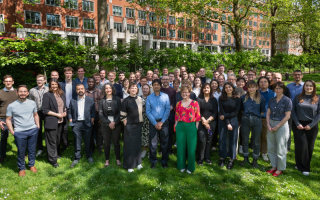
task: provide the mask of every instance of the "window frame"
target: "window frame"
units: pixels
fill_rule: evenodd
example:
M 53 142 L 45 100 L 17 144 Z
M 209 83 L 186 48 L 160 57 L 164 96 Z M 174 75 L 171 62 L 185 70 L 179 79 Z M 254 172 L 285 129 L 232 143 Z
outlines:
M 75 29 L 79 29 L 80 27 L 79 21 L 79 17 L 72 16 L 68 15 L 66 15 L 65 18 L 66 21 L 65 22 L 66 28 Z M 67 24 L 68 24 L 67 21 L 67 17 L 72 17 L 72 19 L 76 18 L 78 22 L 78 27 L 74 28 L 76 27 L 68 27 Z
M 25 24 L 38 25 L 40 25 L 41 27 L 42 23 L 42 17 L 41 12 L 37 11 L 35 11 L 25 10 L 24 13 L 25 21 L 24 19 Z M 39 24 L 32 23 L 28 23 L 26 18 L 27 12 L 30 12 L 30 16 L 31 18 L 31 13 L 36 13 L 40 14 L 39 19 Z
M 82 0 L 82 11 L 90 12 L 94 12 L 94 4 L 95 2 L 94 1 Z M 93 3 L 93 11 L 88 10 L 84 10 L 84 5 L 85 3 L 83 2 Z
M 130 33 L 134 34 L 136 32 L 135 29 L 135 25 L 133 24 L 127 24 L 127 29 L 125 30 L 129 30 Z M 133 31 L 130 30 L 134 29 L 133 30 Z M 130 27 L 132 28 L 129 28 Z
M 165 28 L 160 28 L 159 31 L 159 35 L 160 37 L 167 37 L 167 29 Z M 162 33 L 165 33 L 165 35 L 163 36 Z M 164 31 L 165 29 L 165 32 Z
M 178 30 L 178 39 L 184 39 L 184 31 L 182 30 Z M 180 37 L 181 35 L 182 33 L 182 37 Z
M 83 18 L 83 30 L 96 30 L 95 21 L 95 19 L 87 18 Z M 85 20 L 93 20 L 93 24 L 94 28 L 92 29 L 85 28 Z
M 114 22 L 114 27 L 113 28 L 117 30 L 117 32 L 123 32 L 123 26 L 122 25 L 124 24 L 120 23 Z M 121 30 L 119 31 L 118 30 L 118 26 L 117 26 L 118 24 Z M 116 29 L 115 27 L 116 25 Z
M 55 27 L 62 27 L 61 16 L 60 14 L 48 13 L 46 13 L 46 26 Z M 59 16 L 59 26 L 48 25 L 48 15 Z
M 114 16 L 118 16 L 123 17 L 123 7 L 121 6 L 116 5 L 112 5 L 112 15 Z M 114 10 L 116 10 L 114 8 L 116 7 L 121 8 L 121 14 L 117 15 L 119 14 L 115 14 Z
M 138 19 L 143 20 L 147 20 L 147 12 L 142 10 L 138 10 Z M 143 14 L 144 12 L 144 18 L 140 18 L 142 12 Z
M 78 0 L 64 0 L 64 4 L 66 7 L 66 3 L 70 3 L 68 5 L 68 9 L 80 10 L 79 9 L 79 4 Z M 75 2 L 76 1 L 77 2 L 76 7 L 77 8 L 72 7 L 71 9 L 70 4 L 71 6 L 70 1 Z
M 129 8 L 127 6 L 126 11 L 126 18 L 135 18 L 135 9 Z M 133 16 L 128 16 L 128 13 L 133 14 Z M 129 9 L 129 13 L 128 11 Z
M 47 4 L 47 0 L 45 0 L 45 5 L 51 6 L 58 7 L 61 5 L 61 0 L 54 0 L 55 2 L 58 1 L 58 6 L 57 4 L 53 5 L 51 4 Z M 40 4 L 40 0 L 35 0 L 39 2 L 35 4 Z M 30 3 L 30 0 L 29 1 Z M 32 3 L 33 3 L 33 2 L 32 1 Z
M 95 45 L 95 37 L 84 37 L 84 40 L 85 44 L 84 45 L 86 46 L 91 46 Z M 87 39 L 89 39 L 93 40 L 93 44 L 89 44 L 89 45 L 87 43 Z M 92 41 L 91 40 L 91 42 L 92 42 Z

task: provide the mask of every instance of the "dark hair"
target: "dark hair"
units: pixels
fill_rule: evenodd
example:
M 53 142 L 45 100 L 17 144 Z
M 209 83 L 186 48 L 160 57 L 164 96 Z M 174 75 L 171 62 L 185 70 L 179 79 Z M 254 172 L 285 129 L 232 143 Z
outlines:
M 58 91 L 57 92 L 61 97 L 64 93 L 61 88 L 61 86 L 57 79 L 53 78 L 51 80 L 50 78 L 49 85 L 49 92 L 53 93 L 53 91 L 51 87 L 52 82 L 54 82 L 58 84 Z
M 118 74 L 118 75 L 122 74 L 126 74 L 122 71 L 121 70 Z
M 242 71 L 246 72 L 245 71 L 245 70 L 241 68 L 241 69 L 238 70 L 238 74 Z
M 93 77 L 88 77 L 87 80 L 87 84 L 89 81 L 89 79 L 93 79 L 94 83 L 95 82 L 95 78 Z
M 78 86 L 83 86 L 85 90 L 85 86 L 82 84 L 80 83 L 76 85 L 76 89 Z
M 18 93 L 19 91 L 19 89 L 23 87 L 27 89 L 28 92 L 28 88 L 27 85 L 19 85 L 17 88 Z
M 191 94 L 192 90 L 191 86 L 181 86 L 180 93 L 182 93 L 182 91 L 187 90 L 188 90 L 189 94 L 190 92 Z
M 102 90 L 102 95 L 105 96 L 107 95 L 105 92 L 106 85 L 109 85 L 111 87 L 112 91 L 112 95 L 116 95 L 117 93 L 115 88 L 113 84 L 109 83 L 107 83 L 103 85 Z
M 243 82 L 246 83 L 245 79 L 242 77 L 238 77 L 236 81 L 237 82 L 241 80 L 245 81 Z
M 153 71 L 156 70 L 160 71 L 159 70 L 158 68 L 154 68 Z
M 286 88 L 285 84 L 282 82 L 275 82 L 277 83 L 273 83 L 273 86 L 272 84 L 274 92 L 275 90 L 275 89 L 277 86 L 283 89 L 283 92 L 285 92 Z
M 138 95 L 139 91 L 138 86 L 136 83 L 132 82 L 130 82 L 129 85 L 128 90 L 128 94 L 130 94 L 130 91 L 129 91 L 131 87 L 136 86 L 137 87 L 137 91 L 136 95 Z
M 206 86 L 209 86 L 210 90 L 209 98 L 211 98 L 209 99 L 213 98 L 213 90 L 211 89 L 211 85 L 208 83 L 204 83 L 201 88 L 199 96 L 199 98 L 204 98 L 204 94 L 203 91 Z
M 266 79 L 268 82 L 268 86 L 272 85 L 271 84 L 271 81 L 265 76 L 263 76 L 259 78 L 257 82 L 259 86 L 260 82 L 261 79 Z
M 161 87 L 161 83 L 160 79 L 156 79 L 152 81 L 152 85 L 153 87 L 154 83 L 158 83 Z
M 221 64 L 219 64 L 217 68 L 218 69 L 220 67 L 224 67 L 225 69 L 225 65 Z
M 254 98 L 253 98 L 256 103 L 256 104 L 260 104 L 261 100 L 260 91 L 258 90 L 256 90 L 256 92 L 254 96 Z M 248 81 L 247 86 L 247 88 L 252 87 L 252 86 L 258 88 L 258 83 L 252 80 L 250 81 Z M 244 102 L 246 102 L 250 97 L 249 91 L 248 93 L 247 91 Z
M 220 98 L 222 101 L 226 101 L 228 98 L 227 94 L 225 90 L 226 85 L 228 85 L 232 87 L 233 89 L 232 94 L 232 98 L 235 99 L 239 96 L 238 95 L 236 91 L 235 92 L 235 88 L 233 84 L 229 82 L 226 82 L 223 87 L 222 93 Z
M 101 69 L 100 68 L 99 73 L 102 71 L 106 71 L 105 72 L 107 75 L 107 70 L 103 69 Z
M 216 82 L 218 86 L 216 91 L 219 95 L 221 93 L 221 89 L 220 89 L 218 80 L 214 79 L 212 79 L 210 83 L 210 89 L 212 90 L 211 86 L 212 82 Z M 217 100 L 218 100 L 218 99 L 217 98 Z
M 77 69 L 78 72 L 79 69 L 83 69 L 84 71 L 85 72 L 86 72 L 85 68 L 83 66 L 79 66 Z
M 311 104 L 314 104 L 318 102 L 319 100 L 319 98 L 317 94 L 316 93 L 316 85 L 314 81 L 312 80 L 306 80 L 304 84 L 306 84 L 308 82 L 312 83 L 313 89 L 313 91 L 311 95 Z M 304 100 L 303 99 L 305 95 L 305 85 L 303 87 L 302 93 L 299 94 L 297 98 L 297 99 L 301 104 Z
M 292 73 L 294 73 L 298 72 L 302 74 L 302 71 L 300 70 L 296 70 Z
M 144 79 L 148 80 L 146 76 L 141 76 L 140 78 L 140 82 L 143 78 Z

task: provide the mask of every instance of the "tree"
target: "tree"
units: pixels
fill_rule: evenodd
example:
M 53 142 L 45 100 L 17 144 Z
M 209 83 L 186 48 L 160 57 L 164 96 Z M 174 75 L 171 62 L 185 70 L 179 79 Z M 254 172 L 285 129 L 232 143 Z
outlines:
M 107 21 L 108 9 L 108 5 L 106 0 L 98 0 L 98 37 L 99 45 L 102 46 L 107 46 L 108 44 Z

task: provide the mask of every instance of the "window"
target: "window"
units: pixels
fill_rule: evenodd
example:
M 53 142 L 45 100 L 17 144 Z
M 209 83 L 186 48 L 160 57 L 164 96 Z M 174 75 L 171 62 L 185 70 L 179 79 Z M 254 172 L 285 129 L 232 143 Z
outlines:
M 176 22 L 176 18 L 173 16 L 169 16 L 169 24 L 174 24 L 175 26 Z
M 167 35 L 167 29 L 163 28 L 160 28 L 160 37 L 166 37 Z
M 138 19 L 145 20 L 146 20 L 146 12 L 144 11 L 140 11 L 139 9 L 138 14 Z
M 221 38 L 221 43 L 224 44 L 225 44 L 225 37 L 223 35 Z
M 205 49 L 209 51 L 210 53 L 211 51 L 211 46 L 205 46 Z
M 252 46 L 252 41 L 253 40 L 249 39 L 249 43 L 248 46 Z
M 266 41 L 263 41 L 263 46 L 267 45 L 266 44 Z
M 207 41 L 211 41 L 211 34 L 206 33 L 208 34 L 206 34 L 206 39 Z
M 200 20 L 199 21 L 199 26 L 200 28 L 204 28 L 205 26 L 205 25 L 204 21 Z
M 83 28 L 87 30 L 94 30 L 95 28 L 95 24 L 94 19 L 89 19 L 83 18 L 83 24 L 84 22 L 83 27 Z
M 135 33 L 135 26 L 131 24 L 127 24 L 127 31 L 128 29 L 130 33 Z
M 270 44 L 269 40 L 268 42 L 267 40 L 267 46 L 271 45 Z
M 57 6 L 61 5 L 60 4 L 60 0 L 46 0 L 46 5 Z M 32 3 L 39 2 L 40 4 L 40 1 L 38 0 L 32 0 Z M 28 1 L 31 2 L 30 0 Z
M 150 27 L 150 32 L 153 36 L 157 36 L 157 28 L 155 27 Z
M 186 34 L 186 39 L 191 40 L 192 38 L 192 32 L 190 31 L 189 30 Z
M 187 27 L 192 27 L 192 20 L 191 19 L 187 19 L 186 23 Z
M 82 3 L 82 10 L 85 11 L 94 12 L 94 2 L 90 1 L 85 1 L 83 0 Z
M 27 38 L 34 38 L 39 37 L 42 35 L 40 33 L 28 32 L 26 34 Z
M 169 37 L 171 38 L 175 38 L 176 36 L 175 35 L 176 31 L 171 29 L 169 29 Z
M 226 15 L 224 14 L 222 14 L 221 17 L 224 22 L 226 19 Z
M 244 41 L 244 46 L 247 46 L 247 39 L 245 37 L 244 39 L 243 43 Z
M 200 45 L 202 46 L 198 46 L 198 51 L 201 51 L 199 52 L 204 51 L 204 46 Z
M 228 21 L 232 21 L 232 16 L 230 14 L 228 17 Z M 246 20 L 245 23 L 246 24 L 247 24 Z
M 61 25 L 60 20 L 60 15 L 48 14 L 46 16 L 47 22 L 46 20 L 47 26 L 59 26 Z
M 267 37 L 270 38 L 270 33 L 267 33 Z
M 228 44 L 231 44 L 231 37 L 228 37 Z
M 259 37 L 262 37 L 262 32 L 259 32 Z
M 157 42 L 153 42 L 153 49 L 156 50 L 157 48 Z
M 257 21 L 254 21 L 254 27 L 257 27 Z
M 113 6 L 113 15 L 116 16 L 122 16 L 122 7 L 117 6 Z
M 265 50 L 262 50 L 262 54 L 265 54 Z
M 40 12 L 26 11 L 25 12 L 25 23 L 28 24 L 32 24 L 39 25 L 41 24 L 40 15 L 41 15 Z
M 167 23 L 167 16 L 160 16 L 159 20 L 161 21 L 159 22 L 166 23 Z
M 75 45 L 78 45 L 79 43 L 79 36 L 67 36 L 67 39 L 72 43 Z
M 218 35 L 217 34 L 213 34 L 213 41 L 218 41 Z
M 256 35 L 256 31 L 253 31 L 253 36 L 256 37 L 257 33 Z
M 0 14 L 0 32 L 5 32 L 5 26 L 4 19 L 4 15 Z
M 152 12 L 150 13 L 149 14 L 149 21 L 156 21 L 157 19 L 156 15 L 154 15 L 156 14 Z
M 184 39 L 184 31 L 178 30 L 178 38 L 180 39 Z
M 263 19 L 263 14 L 260 14 L 260 19 Z
M 252 30 L 249 30 L 249 36 L 252 36 Z
M 199 38 L 200 40 L 204 40 L 204 33 L 199 33 Z
M 222 33 L 225 33 L 226 32 L 226 28 L 225 25 L 222 25 Z
M 191 44 L 187 44 L 187 49 L 190 50 L 192 49 L 192 45 Z
M 257 13 L 254 13 L 254 17 L 257 18 Z
M 146 27 L 147 26 L 139 26 L 139 31 L 142 35 L 146 35 L 147 34 Z
M 254 39 L 253 41 L 253 45 L 255 48 L 256 44 L 256 39 Z
M 116 32 L 122 32 L 122 23 L 114 23 L 114 29 L 118 31 Z
M 266 50 L 266 55 L 269 55 L 269 50 Z
M 206 29 L 211 29 L 211 22 L 206 22 Z
M 74 9 L 78 9 L 78 0 L 66 0 L 64 1 L 65 5 L 66 6 L 68 7 L 66 8 Z
M 33 3 L 38 3 L 39 5 L 40 1 L 41 0 L 27 0 L 28 2 Z M 3 0 L 0 0 L 0 3 L 3 3 Z
M 219 24 L 215 23 L 213 25 L 213 30 L 218 30 L 218 25 Z
M 260 39 L 259 41 L 259 45 L 262 45 L 262 41 Z
M 184 48 L 184 44 L 178 44 L 179 49 L 180 48 Z
M 160 42 L 160 49 L 163 49 L 167 47 L 167 43 L 163 42 Z
M 135 15 L 134 14 L 135 9 L 134 11 L 134 9 L 126 8 L 126 17 L 130 18 L 134 18 Z
M 260 28 L 264 27 L 263 26 L 263 23 L 260 23 Z
M 244 29 L 244 36 L 248 35 L 247 34 L 247 29 Z
M 85 45 L 90 46 L 94 45 L 95 43 L 95 38 L 93 37 L 85 37 Z
M 175 43 L 169 43 L 169 48 L 174 49 L 175 49 Z
M 184 26 L 184 18 L 178 18 L 178 25 L 183 26 Z
M 252 26 L 252 20 L 249 20 L 249 26 Z

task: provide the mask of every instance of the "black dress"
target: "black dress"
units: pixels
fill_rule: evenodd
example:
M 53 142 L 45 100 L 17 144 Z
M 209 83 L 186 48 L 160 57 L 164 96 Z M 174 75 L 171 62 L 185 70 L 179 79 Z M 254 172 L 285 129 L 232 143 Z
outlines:
M 131 169 L 135 168 L 142 163 L 141 154 L 141 136 L 143 121 L 143 114 L 142 116 L 143 108 L 143 101 L 141 97 L 135 97 L 129 96 L 123 100 L 120 112 L 120 117 L 121 121 L 127 120 L 127 124 L 124 127 L 124 134 L 123 157 L 123 167 L 126 169 Z

